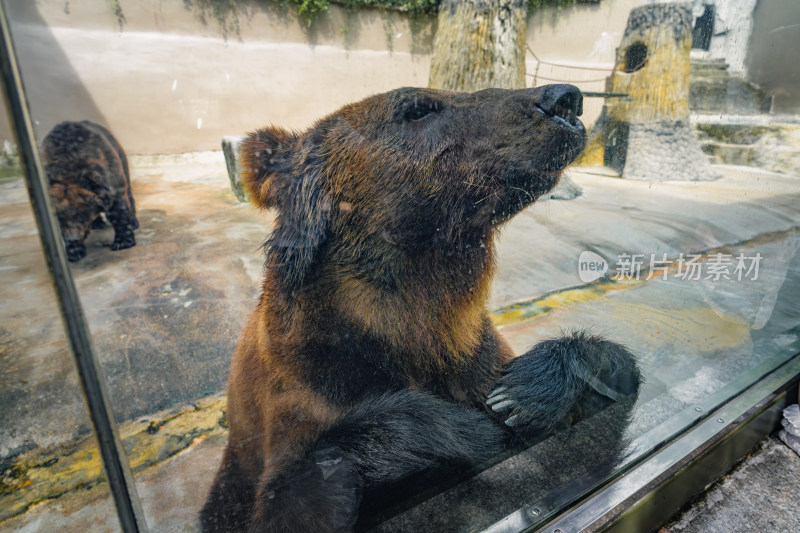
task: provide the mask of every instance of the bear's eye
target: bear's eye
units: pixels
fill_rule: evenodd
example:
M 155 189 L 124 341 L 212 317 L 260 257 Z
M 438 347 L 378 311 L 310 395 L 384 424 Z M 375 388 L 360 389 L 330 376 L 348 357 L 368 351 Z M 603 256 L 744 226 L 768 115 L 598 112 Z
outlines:
M 418 100 L 411 103 L 406 110 L 404 117 L 406 121 L 417 121 L 423 119 L 428 116 L 439 111 L 440 111 L 441 106 L 439 102 L 426 100 Z

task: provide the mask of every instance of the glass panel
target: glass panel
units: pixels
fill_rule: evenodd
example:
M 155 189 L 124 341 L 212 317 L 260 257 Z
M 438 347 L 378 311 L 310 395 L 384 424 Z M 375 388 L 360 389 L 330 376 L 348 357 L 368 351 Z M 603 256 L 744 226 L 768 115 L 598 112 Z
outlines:
M 524 64 L 511 75 L 498 68 L 452 75 L 462 65 L 484 66 L 466 43 L 500 27 L 450 0 L 407 11 L 336 5 L 299 15 L 294 2 L 177 0 L 143 3 L 94 0 L 79 3 L 6 1 L 32 112 L 51 173 L 63 171 L 53 190 L 76 280 L 149 525 L 155 531 L 195 529 L 230 437 L 227 468 L 210 500 L 209 523 L 288 520 L 299 527 L 312 517 L 379 531 L 476 531 L 526 506 L 530 525 L 542 520 L 672 439 L 798 352 L 800 265 L 800 97 L 795 64 L 773 50 L 798 49 L 798 34 L 785 24 L 800 15 L 798 3 L 722 0 L 666 6 L 637 0 L 533 1 L 521 16 L 520 39 L 495 39 L 491 47 L 526 43 L 500 61 Z M 462 91 L 516 83 L 539 90 L 467 96 L 407 89 L 363 100 L 401 87 L 437 87 Z M 28 353 L 45 356 L 53 343 L 24 320 L 9 323 L 9 339 L 28 335 Z M 535 430 L 503 442 L 503 454 L 487 457 L 500 428 L 521 432 L 529 421 Z M 99 200 L 75 190 L 100 175 L 108 181 Z M 626 347 L 637 359 L 641 385 L 623 348 L 575 332 L 597 335 Z M 66 154 L 78 155 L 88 173 L 74 179 Z M 417 471 L 436 461 L 472 463 L 470 467 Z M 10 296 L 35 310 L 39 300 L 21 292 Z M 57 408 L 25 402 L 30 417 Z M 298 513 L 303 498 L 319 498 L 312 512 Z M 275 125 L 243 142 L 242 134 Z M 562 166 L 575 159 L 552 190 Z
M 79 384 L 41 248 L 22 173 L 13 146 L 8 142 L 0 166 L 0 301 L 0 422 L 0 531 L 50 531 L 60 529 L 71 531 L 119 531 L 119 523 L 87 412 L 81 396 Z

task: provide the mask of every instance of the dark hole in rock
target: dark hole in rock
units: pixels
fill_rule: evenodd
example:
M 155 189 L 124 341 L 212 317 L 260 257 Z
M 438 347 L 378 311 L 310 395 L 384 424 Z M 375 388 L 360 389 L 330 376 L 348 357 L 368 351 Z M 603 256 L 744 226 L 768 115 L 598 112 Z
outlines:
M 638 42 L 633 44 L 627 49 L 625 57 L 625 66 L 624 68 L 625 72 L 630 73 L 640 70 L 645 64 L 647 57 L 647 46 L 640 42 Z

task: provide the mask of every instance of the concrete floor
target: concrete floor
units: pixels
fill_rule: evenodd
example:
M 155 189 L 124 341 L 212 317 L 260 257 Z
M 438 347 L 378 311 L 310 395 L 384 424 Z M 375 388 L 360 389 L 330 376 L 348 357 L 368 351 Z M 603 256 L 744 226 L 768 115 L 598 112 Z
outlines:
M 111 253 L 112 228 L 90 233 L 87 258 L 71 266 L 106 380 L 117 420 L 124 421 L 219 391 L 224 386 L 229 358 L 243 323 L 257 296 L 263 261 L 259 248 L 271 221 L 250 205 L 239 203 L 228 190 L 221 153 L 213 152 L 166 158 L 146 157 L 133 162 L 137 213 L 142 228 L 136 233 L 136 247 Z M 0 458 L 23 450 L 66 441 L 88 430 L 86 416 L 36 235 L 24 188 L 20 180 L 3 183 L 3 203 L 0 217 L 3 251 L 0 264 L 4 282 L 0 292 L 2 305 L 0 327 L 0 366 L 4 369 L 0 391 Z
M 665 526 L 659 533 L 749 533 L 753 532 L 794 533 L 800 530 L 800 508 L 798 504 L 800 471 L 800 457 L 779 439 L 773 437 L 763 440 L 746 460 L 712 487 L 695 503 Z
M 627 445 L 659 438 L 660 424 L 693 408 L 693 401 L 729 393 L 730 382 L 753 368 L 767 368 L 800 349 L 798 297 L 800 289 L 800 179 L 743 168 L 720 167 L 724 178 L 706 183 L 648 183 L 613 179 L 592 168 L 571 173 L 585 193 L 575 201 L 544 201 L 516 217 L 504 230 L 491 304 L 502 332 L 518 353 L 537 340 L 574 327 L 587 327 L 625 343 L 640 355 L 647 381 L 635 406 L 617 406 L 561 432 L 378 526 L 376 531 L 471 531 L 486 527 L 525 504 L 535 502 L 606 464 L 610 470 Z M 148 523 L 154 531 L 191 531 L 196 527 L 195 518 L 217 465 L 225 436 L 220 420 L 225 400 L 220 396 L 232 347 L 257 294 L 263 259 L 259 249 L 272 217 L 236 200 L 230 192 L 221 153 L 201 153 L 182 156 L 133 158 L 133 185 L 141 226 L 135 248 L 111 253 L 109 230 L 93 233 L 87 258 L 72 267 L 130 458 Z M 17 510 L 0 516 L 0 531 L 115 531 L 116 523 L 79 394 L 20 180 L 0 183 L 0 268 L 5 282 L 0 286 L 0 401 L 0 508 Z M 647 280 L 580 282 L 577 267 L 579 254 L 588 249 L 606 258 L 613 273 L 620 254 L 702 254 L 707 269 L 715 254 L 762 256 L 758 280 L 677 279 L 675 269 Z

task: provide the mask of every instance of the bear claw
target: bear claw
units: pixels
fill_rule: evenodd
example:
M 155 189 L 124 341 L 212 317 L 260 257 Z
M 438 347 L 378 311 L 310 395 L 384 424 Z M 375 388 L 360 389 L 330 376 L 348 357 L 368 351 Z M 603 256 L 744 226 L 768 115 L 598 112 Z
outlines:
M 508 390 L 508 386 L 501 386 L 496 388 L 487 395 L 487 399 L 491 399 L 497 395 Z
M 508 399 L 509 400 L 504 400 L 499 403 L 495 404 L 491 406 L 494 411 L 497 412 L 503 411 L 514 407 L 517 403 L 516 401 Z
M 504 394 L 501 394 L 488 398 L 486 402 L 487 405 L 491 406 L 509 398 L 508 395 Z

